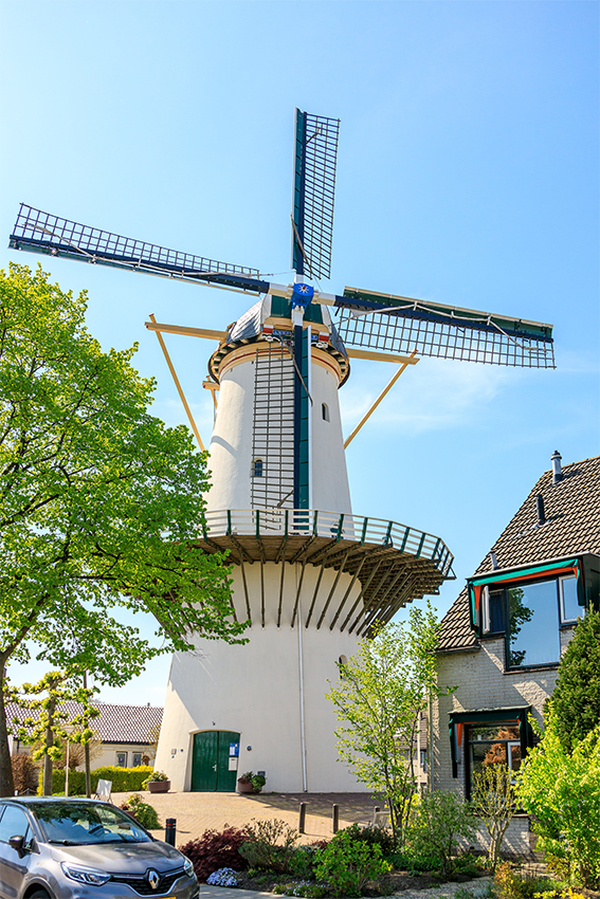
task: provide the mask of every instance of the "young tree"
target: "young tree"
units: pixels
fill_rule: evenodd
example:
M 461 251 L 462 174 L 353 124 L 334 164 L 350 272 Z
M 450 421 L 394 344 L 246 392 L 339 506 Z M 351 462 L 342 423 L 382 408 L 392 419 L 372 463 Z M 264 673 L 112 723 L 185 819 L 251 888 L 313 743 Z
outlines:
M 207 489 L 206 455 L 195 452 L 191 436 L 185 427 L 169 428 L 148 413 L 155 382 L 140 377 L 130 363 L 135 349 L 103 353 L 84 325 L 85 294 L 76 299 L 51 283 L 39 267 L 33 275 L 27 267 L 11 265 L 9 274 L 0 273 L 0 687 L 0 796 L 13 793 L 2 687 L 6 666 L 12 659 L 27 660 L 31 640 L 42 648 L 39 656 L 55 667 L 90 671 L 100 683 L 122 684 L 143 671 L 147 660 L 158 653 L 191 648 L 192 634 L 243 642 L 244 624 L 236 623 L 231 604 L 229 570 L 218 555 L 207 556 L 194 544 L 203 523 L 204 493 Z M 119 611 L 152 613 L 157 623 L 154 642 L 143 639 L 136 628 L 122 623 L 114 616 Z
M 440 628 L 429 602 L 424 610 L 413 605 L 410 611 L 408 624 L 389 624 L 379 631 L 373 640 L 361 641 L 357 654 L 340 666 L 340 683 L 331 687 L 328 697 L 334 704 L 337 716 L 342 723 L 337 732 L 339 757 L 353 768 L 358 779 L 371 789 L 384 794 L 389 810 L 394 836 L 398 843 L 402 842 L 416 786 L 414 759 L 414 747 L 420 712 L 425 709 L 430 695 L 440 696 L 452 691 L 441 691 L 437 689 L 435 652 Z
M 492 763 L 484 765 L 481 771 L 473 773 L 473 784 L 472 807 L 474 812 L 482 821 L 490 837 L 488 856 L 493 869 L 495 870 L 498 860 L 500 850 L 505 834 L 516 811 L 516 800 L 511 780 L 511 773 L 506 763 Z
M 564 748 L 569 751 L 600 723 L 600 614 L 592 609 L 587 611 L 585 617 L 579 619 L 572 638 L 559 664 L 557 683 L 551 699 L 552 707 L 554 711 L 556 732 Z
M 572 884 L 594 889 L 600 888 L 600 832 L 598 825 L 600 818 L 600 723 L 569 752 L 563 747 L 558 734 L 558 720 L 551 705 L 545 715 L 545 730 L 538 746 L 530 750 L 517 775 L 517 794 L 522 806 L 533 818 L 535 831 L 540 835 L 539 847 L 546 855 L 546 860 L 554 870 L 566 873 Z M 532 726 L 541 734 L 540 726 L 532 719 Z
M 7 689 L 6 693 L 9 699 L 33 714 L 26 717 L 16 727 L 16 734 L 20 742 L 33 746 L 32 758 L 43 763 L 42 795 L 52 795 L 52 777 L 53 763 L 63 757 L 62 744 L 68 742 L 86 746 L 94 736 L 90 723 L 100 714 L 91 701 L 92 690 L 84 688 L 81 683 L 81 677 L 75 672 L 48 672 L 37 684 L 26 683 L 19 689 Z M 78 703 L 79 709 L 73 716 L 66 705 L 69 701 Z

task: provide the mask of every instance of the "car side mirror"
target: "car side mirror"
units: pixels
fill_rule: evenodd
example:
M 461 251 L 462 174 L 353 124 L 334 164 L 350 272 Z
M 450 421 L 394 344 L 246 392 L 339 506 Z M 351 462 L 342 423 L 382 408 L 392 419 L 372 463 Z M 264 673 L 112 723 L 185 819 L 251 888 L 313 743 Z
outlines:
M 12 849 L 14 849 L 18 854 L 20 859 L 25 855 L 24 842 L 24 835 L 16 835 L 11 837 L 10 837 L 8 842 Z

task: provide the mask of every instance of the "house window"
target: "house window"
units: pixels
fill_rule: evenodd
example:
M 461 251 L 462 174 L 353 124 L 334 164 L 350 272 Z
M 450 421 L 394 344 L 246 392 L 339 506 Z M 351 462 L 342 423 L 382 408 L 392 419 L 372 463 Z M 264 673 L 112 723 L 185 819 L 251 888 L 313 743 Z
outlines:
M 258 458 L 253 461 L 253 477 L 263 477 L 263 459 Z
M 575 576 L 559 578 L 560 606 L 561 623 L 571 622 L 576 621 L 578 617 L 582 615 L 584 611 L 578 603 L 577 582 Z
M 127 752 L 116 752 L 116 765 L 119 767 L 127 767 Z
M 481 576 L 469 580 L 471 600 L 471 622 L 477 633 L 483 636 L 505 636 L 506 669 L 510 670 L 558 664 L 560 657 L 560 626 L 571 626 L 585 610 L 580 604 L 582 592 L 576 561 L 557 566 L 547 565 L 540 568 L 503 573 L 497 576 Z
M 132 755 L 132 767 L 137 767 L 142 765 L 142 753 L 140 752 L 133 752 Z
M 520 707 L 484 711 L 454 712 L 450 714 L 450 736 L 453 777 L 458 777 L 459 766 L 464 763 L 466 796 L 470 799 L 474 775 L 493 765 L 505 765 L 515 774 L 533 741 L 533 734 L 528 722 L 530 707 Z
M 323 420 L 328 421 L 330 421 L 330 417 L 328 405 L 326 403 L 322 403 L 322 416 Z

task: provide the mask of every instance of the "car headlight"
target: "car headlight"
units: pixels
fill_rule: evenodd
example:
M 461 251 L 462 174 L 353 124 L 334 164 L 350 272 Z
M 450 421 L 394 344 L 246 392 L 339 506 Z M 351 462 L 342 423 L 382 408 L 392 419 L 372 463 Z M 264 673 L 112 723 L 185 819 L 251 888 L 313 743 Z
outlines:
M 65 875 L 72 880 L 89 885 L 102 885 L 110 880 L 111 875 L 97 869 L 90 868 L 61 862 L 61 867 Z
M 193 877 L 195 872 L 194 873 L 194 868 L 193 864 L 189 858 L 184 857 L 184 871 L 188 876 Z

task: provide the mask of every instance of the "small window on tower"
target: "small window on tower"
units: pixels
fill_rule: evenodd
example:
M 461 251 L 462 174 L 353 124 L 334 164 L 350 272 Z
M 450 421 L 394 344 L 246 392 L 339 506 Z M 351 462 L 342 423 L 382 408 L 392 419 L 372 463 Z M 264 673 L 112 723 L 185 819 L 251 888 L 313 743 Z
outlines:
M 323 420 L 328 421 L 330 420 L 329 409 L 327 404 L 326 403 L 322 403 L 322 416 Z
M 258 458 L 253 461 L 253 477 L 263 477 L 263 459 Z

